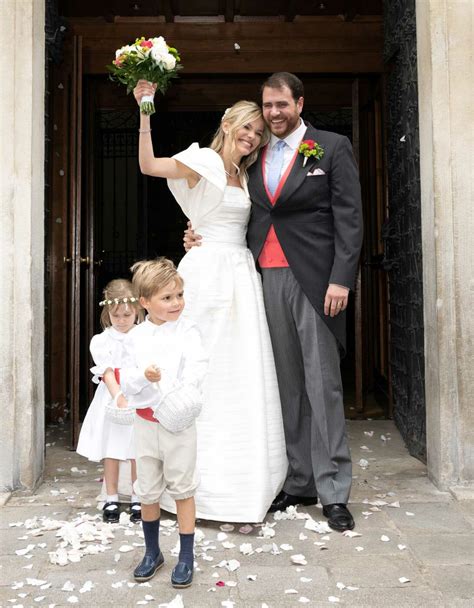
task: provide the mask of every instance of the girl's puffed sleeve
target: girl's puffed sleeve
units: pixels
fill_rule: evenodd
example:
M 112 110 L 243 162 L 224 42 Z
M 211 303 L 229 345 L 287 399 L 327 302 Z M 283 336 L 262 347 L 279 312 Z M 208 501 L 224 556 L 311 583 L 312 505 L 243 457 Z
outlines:
M 193 188 L 189 188 L 187 179 L 167 179 L 170 190 L 186 216 L 191 220 L 194 228 L 198 228 L 202 220 L 221 203 L 225 187 L 227 182 L 223 162 L 220 156 L 213 150 L 209 148 L 200 148 L 197 143 L 193 143 L 189 148 L 173 156 L 174 159 L 190 168 L 200 175 L 201 179 Z
M 94 383 L 98 384 L 106 369 L 113 366 L 111 348 L 110 350 L 110 345 L 106 339 L 104 333 L 93 336 L 90 345 L 90 352 L 95 364 L 94 366 L 90 368 L 91 373 L 94 375 L 92 379 Z

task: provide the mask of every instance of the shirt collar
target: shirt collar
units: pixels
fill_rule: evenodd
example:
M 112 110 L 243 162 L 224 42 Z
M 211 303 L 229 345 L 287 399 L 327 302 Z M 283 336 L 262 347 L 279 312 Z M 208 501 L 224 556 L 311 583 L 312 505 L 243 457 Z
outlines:
M 295 150 L 297 149 L 303 138 L 306 131 L 307 127 L 304 122 L 300 118 L 300 125 L 291 133 L 287 137 L 282 140 L 287 144 L 290 149 Z M 273 149 L 274 145 L 281 139 L 272 134 L 270 141 L 270 149 Z

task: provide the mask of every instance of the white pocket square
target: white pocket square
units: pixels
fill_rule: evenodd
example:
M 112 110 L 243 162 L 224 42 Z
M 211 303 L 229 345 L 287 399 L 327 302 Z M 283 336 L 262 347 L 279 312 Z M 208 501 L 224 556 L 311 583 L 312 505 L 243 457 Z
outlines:
M 325 173 L 322 169 L 318 168 L 317 168 L 313 170 L 315 171 L 311 171 L 307 173 L 307 177 L 308 176 L 325 175 Z

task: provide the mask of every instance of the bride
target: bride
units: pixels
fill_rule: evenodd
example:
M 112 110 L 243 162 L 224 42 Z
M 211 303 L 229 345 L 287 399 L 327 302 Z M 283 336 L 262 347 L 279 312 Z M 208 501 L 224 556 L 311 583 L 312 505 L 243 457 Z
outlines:
M 186 306 L 183 314 L 198 324 L 210 362 L 204 390 L 204 407 L 197 421 L 197 466 L 201 479 L 195 498 L 197 517 L 210 520 L 240 522 L 261 522 L 282 486 L 288 470 L 280 403 L 272 350 L 265 314 L 261 283 L 253 258 L 246 245 L 246 232 L 251 206 L 247 188 L 247 168 L 256 160 L 259 149 L 270 139 L 259 106 L 253 102 L 239 101 L 226 111 L 209 148 L 201 148 L 195 143 L 172 158 L 154 158 L 149 116 L 140 114 L 139 160 L 141 171 L 147 175 L 167 178 L 169 188 L 185 214 L 202 237 L 202 246 L 190 249 L 177 268 L 184 279 Z M 138 104 L 144 95 L 154 95 L 155 86 L 141 80 L 133 91 Z M 174 502 L 164 495 L 160 501 L 161 507 L 173 512 Z

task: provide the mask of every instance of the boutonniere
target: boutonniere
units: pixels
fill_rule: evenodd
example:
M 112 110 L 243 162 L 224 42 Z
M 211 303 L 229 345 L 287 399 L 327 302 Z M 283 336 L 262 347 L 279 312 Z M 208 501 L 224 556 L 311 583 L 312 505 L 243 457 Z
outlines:
M 313 157 L 320 161 L 324 155 L 324 151 L 323 147 L 313 140 L 307 139 L 308 140 L 303 140 L 299 146 L 298 151 L 299 153 L 304 155 L 303 166 L 304 168 L 309 157 Z

